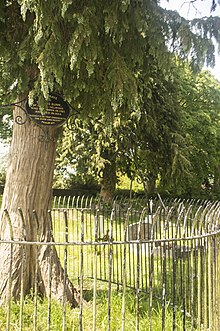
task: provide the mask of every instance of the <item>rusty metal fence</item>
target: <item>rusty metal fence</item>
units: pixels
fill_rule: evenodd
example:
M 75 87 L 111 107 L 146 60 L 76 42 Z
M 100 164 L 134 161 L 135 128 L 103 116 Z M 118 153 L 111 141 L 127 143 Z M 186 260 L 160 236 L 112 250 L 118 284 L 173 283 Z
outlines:
M 111 204 L 106 204 L 94 197 L 55 197 L 53 210 L 47 213 L 52 221 L 53 242 L 30 242 L 25 244 L 36 246 L 49 244 L 56 247 L 65 274 L 80 291 L 79 308 L 71 309 L 65 299 L 65 283 L 62 303 L 54 302 L 51 298 L 43 299 L 34 294 L 27 298 L 21 295 L 20 301 L 16 304 L 11 297 L 5 304 L 5 311 L 0 310 L 0 330 L 7 330 L 152 330 L 207 330 L 218 331 L 220 326 L 220 202 L 175 199 L 171 200 L 151 200 L 146 202 L 144 198 L 133 200 L 117 199 Z M 11 246 L 24 244 L 24 241 L 14 240 L 10 241 Z M 17 325 L 14 321 L 13 308 L 17 311 Z M 6 242 L 2 239 L 0 243 L 3 246 Z

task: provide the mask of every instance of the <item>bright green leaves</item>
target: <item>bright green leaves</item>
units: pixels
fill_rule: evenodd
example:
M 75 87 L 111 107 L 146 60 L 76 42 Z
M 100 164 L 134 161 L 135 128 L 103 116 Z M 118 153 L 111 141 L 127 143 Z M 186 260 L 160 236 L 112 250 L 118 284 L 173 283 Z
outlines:
M 105 77 L 104 84 L 108 85 L 111 92 L 111 105 L 114 112 L 121 108 L 124 103 L 124 100 L 131 91 L 135 95 L 137 95 L 137 82 L 134 76 L 129 69 L 123 57 L 119 54 L 115 52 L 114 56 L 111 63 L 110 63 L 108 68 L 107 68 Z M 136 99 L 130 101 L 132 103 L 127 106 L 130 108 L 136 108 Z
M 94 73 L 94 66 L 96 62 L 97 58 L 99 42 L 98 37 L 99 34 L 98 29 L 98 19 L 96 15 L 96 11 L 95 7 L 84 7 L 83 12 L 75 13 L 73 15 L 73 20 L 75 23 L 75 27 L 70 39 L 68 47 L 68 54 L 70 58 L 70 69 L 73 71 L 78 71 L 78 76 L 81 68 L 81 64 L 82 62 L 86 63 L 86 68 L 89 77 Z
M 186 191 L 194 196 L 200 196 L 210 190 L 213 185 L 213 179 L 215 176 L 215 170 L 220 161 L 219 145 L 220 129 L 219 131 L 220 103 L 220 87 L 219 82 L 214 79 L 208 72 L 202 72 L 196 75 L 186 67 L 184 71 L 179 67 L 178 74 L 183 74 L 179 78 L 179 98 L 182 111 L 182 127 L 185 137 L 185 147 L 181 143 L 179 150 L 190 162 L 189 173 L 182 171 L 179 182 L 174 184 L 175 188 L 180 192 Z M 174 168 L 174 179 L 178 177 L 175 168 L 180 170 L 182 165 L 188 165 L 181 156 L 179 166 Z M 176 166 L 179 163 L 175 162 Z

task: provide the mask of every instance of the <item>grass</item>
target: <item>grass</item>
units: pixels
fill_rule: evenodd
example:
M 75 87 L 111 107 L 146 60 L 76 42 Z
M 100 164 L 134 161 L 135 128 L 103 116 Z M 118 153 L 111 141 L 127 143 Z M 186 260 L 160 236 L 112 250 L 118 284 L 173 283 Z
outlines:
M 95 326 L 97 331 L 103 331 L 108 330 L 108 324 L 110 327 L 111 331 L 116 331 L 121 330 L 122 324 L 122 306 L 123 298 L 122 293 L 114 290 L 112 292 L 110 310 L 111 308 L 111 318 L 109 322 L 108 313 L 109 309 L 108 302 L 108 293 L 106 289 L 101 291 L 97 292 L 96 301 L 96 324 Z M 45 331 L 49 329 L 52 331 L 62 331 L 63 312 L 62 305 L 57 302 L 53 301 L 51 306 L 50 325 L 50 329 L 48 326 L 48 301 L 38 298 L 37 315 L 36 331 Z M 137 325 L 135 294 L 131 291 L 126 292 L 125 318 L 124 329 L 126 331 L 135 330 Z M 25 301 L 23 311 L 22 330 L 26 331 L 33 330 L 34 324 L 34 311 L 33 298 L 27 297 Z M 91 293 L 87 293 L 87 301 L 84 305 L 82 320 L 83 331 L 89 331 L 93 330 L 93 318 L 94 314 L 93 305 L 94 301 L 90 296 Z M 143 294 L 140 298 L 139 319 L 139 331 L 145 331 L 150 329 L 150 324 L 149 313 L 147 305 L 147 299 Z M 79 309 L 71 309 L 68 305 L 66 308 L 66 331 L 75 330 L 79 330 L 80 318 Z M 162 311 L 159 304 L 152 309 L 152 318 L 151 322 L 153 331 L 158 331 L 162 329 Z M 12 302 L 11 305 L 11 325 L 10 330 L 15 331 L 19 330 L 19 319 L 20 307 L 18 303 Z M 172 307 L 167 305 L 166 310 L 165 329 L 168 331 L 173 329 L 173 314 Z M 7 312 L 7 307 L 0 307 L 0 330 L 6 330 Z M 176 330 L 183 330 L 183 322 L 181 313 L 177 311 L 176 322 Z M 185 325 L 185 330 L 191 330 L 190 321 L 187 321 Z

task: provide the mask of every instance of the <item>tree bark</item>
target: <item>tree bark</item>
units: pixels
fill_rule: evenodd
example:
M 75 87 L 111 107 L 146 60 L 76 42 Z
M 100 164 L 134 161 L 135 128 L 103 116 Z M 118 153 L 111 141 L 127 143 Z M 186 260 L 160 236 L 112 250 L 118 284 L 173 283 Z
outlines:
M 102 172 L 101 185 L 100 195 L 105 202 L 110 202 L 112 201 L 114 197 L 117 179 L 116 172 L 116 165 L 113 159 L 109 162 L 107 162 L 106 161 L 105 166 Z
M 7 215 L 5 210 L 7 210 L 11 220 L 13 236 L 14 239 L 25 239 L 31 241 L 37 241 L 37 223 L 32 210 L 35 210 L 38 217 L 40 241 L 51 241 L 50 223 L 48 219 L 48 209 L 51 208 L 52 198 L 52 186 L 56 147 L 56 129 L 53 127 L 41 127 L 37 125 L 28 118 L 24 124 L 20 125 L 15 121 L 23 120 L 26 116 L 23 110 L 15 106 L 14 113 L 13 135 L 10 149 L 5 188 L 4 190 L 1 213 L 0 234 L 3 241 L 11 238 L 10 227 Z M 49 285 L 48 271 L 51 267 L 51 292 L 53 297 L 57 299 L 61 299 L 63 294 L 64 278 L 64 273 L 54 246 L 39 245 L 39 253 L 36 259 L 36 246 L 32 245 L 27 245 L 13 244 L 13 255 L 11 255 L 11 248 L 10 244 L 0 244 L 0 295 L 1 301 L 5 300 L 8 294 L 9 286 L 11 287 L 11 294 L 16 300 L 20 295 L 22 283 L 24 295 L 29 293 L 34 284 L 35 274 L 37 269 L 37 274 L 40 294 L 44 295 L 48 295 Z M 75 307 L 78 304 L 77 299 L 77 291 L 73 287 L 69 280 L 67 280 L 66 292 L 68 301 Z M 23 217 L 18 212 L 19 207 L 22 211 Z

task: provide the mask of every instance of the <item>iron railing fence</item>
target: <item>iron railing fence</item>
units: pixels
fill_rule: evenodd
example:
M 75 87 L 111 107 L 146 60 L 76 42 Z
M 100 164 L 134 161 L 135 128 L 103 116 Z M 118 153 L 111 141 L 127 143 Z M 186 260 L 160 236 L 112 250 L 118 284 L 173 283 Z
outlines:
M 28 245 L 32 247 L 55 246 L 64 269 L 64 273 L 80 291 L 79 307 L 71 310 L 66 299 L 64 276 L 62 303 L 59 305 L 50 298 L 44 300 L 38 296 L 36 290 L 26 299 L 21 291 L 19 304 L 15 304 L 11 295 L 5 304 L 5 312 L 0 313 L 4 315 L 5 321 L 0 318 L 0 327 L 4 326 L 3 330 L 149 330 L 209 330 L 218 331 L 220 324 L 220 257 L 219 253 L 220 237 L 220 202 L 172 199 L 161 202 L 156 200 L 145 202 L 143 198 L 137 201 L 117 200 L 111 205 L 103 203 L 98 199 L 87 197 L 55 198 L 54 207 L 48 214 L 48 221 L 52 220 L 53 241 L 25 241 L 23 237 L 5 241 L 2 237 L 0 245 L 9 244 L 13 256 L 13 250 L 16 245 Z M 18 324 L 14 323 L 13 309 L 17 310 Z M 48 273 L 48 283 L 51 287 L 52 268 Z M 33 284 L 38 287 L 36 274 L 32 274 Z M 25 265 L 25 254 L 20 263 Z

